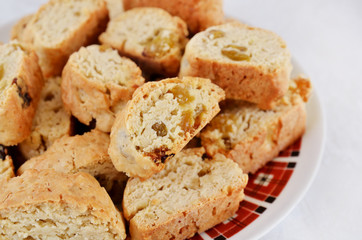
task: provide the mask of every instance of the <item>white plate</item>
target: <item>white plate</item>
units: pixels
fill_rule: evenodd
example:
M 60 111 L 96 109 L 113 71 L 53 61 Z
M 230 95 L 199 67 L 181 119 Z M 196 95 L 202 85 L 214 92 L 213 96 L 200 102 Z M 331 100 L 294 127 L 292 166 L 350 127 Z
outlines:
M 257 173 L 250 177 L 250 181 L 246 190 L 253 188 L 258 188 L 257 194 L 266 193 L 263 200 L 257 199 L 246 191 L 246 197 L 240 208 L 238 213 L 232 218 L 200 235 L 196 235 L 193 239 L 215 239 L 219 240 L 226 239 L 252 239 L 259 238 L 265 234 L 278 224 L 297 204 L 301 199 L 311 184 L 317 172 L 321 159 L 324 146 L 325 132 L 325 125 L 323 117 L 323 112 L 315 89 L 307 105 L 307 127 L 300 146 L 296 144 L 293 154 L 299 153 L 299 156 L 278 157 Z M 0 26 L 0 42 L 7 42 L 9 38 L 11 27 L 14 23 L 14 22 Z M 296 75 L 304 72 L 295 59 L 293 59 L 293 65 L 294 67 L 292 75 Z M 280 187 L 283 186 L 281 192 L 277 193 L 271 193 L 270 187 Z M 291 174 L 290 178 L 282 180 L 280 176 L 281 173 L 286 174 Z M 274 166 L 278 164 L 282 166 Z

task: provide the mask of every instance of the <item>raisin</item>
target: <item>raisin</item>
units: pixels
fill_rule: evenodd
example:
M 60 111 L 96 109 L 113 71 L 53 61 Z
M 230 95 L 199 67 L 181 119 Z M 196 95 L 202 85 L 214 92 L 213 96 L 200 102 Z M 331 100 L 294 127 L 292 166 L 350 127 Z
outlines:
M 250 61 L 250 56 L 245 53 L 244 52 L 248 49 L 245 47 L 231 44 L 226 46 L 221 50 L 222 55 L 226 56 L 227 57 L 232 60 L 237 61 Z
M 162 122 L 157 122 L 153 124 L 152 127 L 152 128 L 155 132 L 156 130 L 157 136 L 163 137 L 167 135 L 167 129 L 166 125 Z
M 225 33 L 223 31 L 217 30 L 210 30 L 208 33 L 208 38 L 212 40 L 226 36 L 225 35 Z
M 12 84 L 16 84 L 18 92 L 18 94 L 23 101 L 22 106 L 22 108 L 26 108 L 29 107 L 32 100 L 31 96 L 29 94 L 26 90 L 24 92 L 23 89 L 19 86 L 18 81 L 18 79 L 16 78 L 14 78 L 12 82 Z
M 175 100 L 176 98 L 178 102 L 181 106 L 187 105 L 186 104 L 190 103 L 195 100 L 195 97 L 191 95 L 190 95 L 189 91 L 185 88 L 178 85 L 177 85 L 168 91 L 174 95 Z
M 154 37 L 146 41 L 144 50 L 142 54 L 146 57 L 159 58 L 164 56 L 175 46 L 176 42 L 176 35 L 171 32 L 167 30 L 161 30 L 157 31 Z
M 166 153 L 169 149 L 167 147 L 163 146 L 159 147 L 161 148 L 156 149 L 152 152 L 148 153 L 145 153 L 146 156 L 150 157 L 155 164 L 160 165 L 158 164 L 163 163 L 169 158 L 174 156 L 174 154 L 166 154 Z
M 0 80 L 3 78 L 4 74 L 4 67 L 1 63 L 0 68 Z
M 195 113 L 195 118 L 194 127 L 195 129 L 199 127 L 204 117 L 206 110 L 206 106 L 203 104 L 199 104 L 196 106 Z
M 191 132 L 193 129 L 194 124 L 193 111 L 191 110 L 186 110 L 188 111 L 184 111 L 182 114 L 181 129 L 185 132 Z

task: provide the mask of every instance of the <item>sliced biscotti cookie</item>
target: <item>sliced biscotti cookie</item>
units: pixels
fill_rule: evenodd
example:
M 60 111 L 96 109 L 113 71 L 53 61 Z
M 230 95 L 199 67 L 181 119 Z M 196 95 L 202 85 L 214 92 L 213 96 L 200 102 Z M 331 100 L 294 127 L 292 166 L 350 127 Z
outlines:
M 51 147 L 42 154 L 27 161 L 20 167 L 17 173 L 20 175 L 28 169 L 35 169 L 39 170 L 48 169 L 53 169 L 57 171 L 66 173 L 87 172 L 96 178 L 107 191 L 111 192 L 116 187 L 121 189 L 124 186 L 127 179 L 126 175 L 116 170 L 113 165 L 107 151 L 109 144 L 109 135 L 97 130 L 93 130 L 83 135 L 69 136 L 65 136 L 55 141 Z
M 117 170 L 126 172 L 128 176 L 135 176 L 143 178 L 147 178 L 163 169 L 165 161 L 181 150 L 220 110 L 218 102 L 224 99 L 224 91 L 207 79 L 188 77 L 181 79 L 175 78 L 162 80 L 157 82 L 148 82 L 136 90 L 131 101 L 129 101 L 125 109 L 118 114 L 114 125 L 111 132 L 111 141 L 109 149 L 109 153 L 114 164 Z
M 251 27 L 234 22 L 212 27 L 203 32 L 199 33 L 192 38 L 187 45 L 181 65 L 180 76 L 195 76 L 208 78 L 225 90 L 227 98 L 244 100 L 258 104 L 259 108 L 268 109 L 272 108 L 277 100 L 285 94 L 288 88 L 290 75 L 292 67 L 291 62 L 291 57 L 284 41 L 274 33 L 266 30 Z
M 200 31 L 202 31 L 211 26 L 222 24 L 224 19 L 223 4 L 223 0 L 175 0 L 171 1 L 167 0 L 123 0 L 125 10 L 137 7 L 156 7 L 161 8 L 167 11 L 171 14 L 179 17 L 184 20 L 187 24 L 190 32 L 194 34 Z
M 2 189 L 3 185 L 6 182 L 11 178 L 15 176 L 14 172 L 14 168 L 12 159 L 10 155 L 8 155 L 8 151 L 7 148 L 1 145 L 0 146 L 0 189 Z
M 126 239 L 124 221 L 121 215 L 115 207 L 107 193 L 92 176 L 86 173 L 68 174 L 57 172 L 53 170 L 28 170 L 23 175 L 11 179 L 0 192 L 0 239 L 7 239 L 113 239 Z
M 21 18 L 12 28 L 11 30 L 10 37 L 12 39 L 18 39 L 20 42 L 23 38 L 23 34 L 26 27 L 30 21 L 31 19 L 34 15 L 32 14 L 26 16 Z
M 48 77 L 60 75 L 63 68 L 70 54 L 76 51 L 82 46 L 94 42 L 100 33 L 103 32 L 108 21 L 108 12 L 106 4 L 103 0 L 51 0 L 42 6 L 29 20 L 21 34 L 13 34 L 13 38 L 19 38 L 19 41 L 29 44 L 31 48 L 35 50 L 39 58 L 39 62 L 44 76 Z M 12 32 L 17 32 L 16 27 Z
M 0 130 L 0 144 L 7 146 L 15 145 L 24 140 L 30 134 L 33 119 L 43 85 L 43 79 L 36 54 L 32 51 L 25 50 L 23 46 L 16 41 L 12 41 L 7 44 L 0 45 Z
M 117 52 L 110 47 L 97 45 L 92 45 L 87 47 L 82 47 L 79 51 L 72 54 L 63 70 L 62 79 L 62 97 L 65 107 L 81 122 L 87 125 L 95 121 L 96 123 L 95 127 L 100 130 L 106 132 L 110 132 L 112 126 L 115 118 L 115 114 L 130 100 L 135 89 L 144 83 L 144 79 L 141 71 L 136 64 L 129 59 L 124 57 L 120 57 Z
M 273 110 L 261 110 L 254 104 L 236 100 L 226 101 L 222 108 L 222 112 L 212 120 L 210 124 L 201 132 L 201 136 L 202 144 L 210 156 L 221 153 L 237 162 L 244 172 L 249 173 L 254 173 L 260 168 L 279 154 L 279 152 L 295 141 L 304 133 L 306 124 L 306 118 L 305 101 L 307 101 L 311 87 L 309 79 L 299 77 L 291 82 L 287 94 L 281 99 L 278 102 Z
M 45 83 L 41 93 L 40 100 L 38 104 L 35 116 L 33 120 L 31 135 L 18 145 L 18 147 L 23 156 L 27 159 L 40 155 L 49 148 L 54 141 L 63 136 L 72 134 L 72 125 L 71 116 L 69 112 L 65 110 L 62 103 L 60 86 L 61 82 L 61 77 L 57 77 L 53 78 L 45 79 Z
M 186 37 L 188 34 L 187 27 L 183 20 L 177 17 L 173 17 L 167 12 L 158 8 L 135 8 L 119 15 L 110 21 L 105 32 L 101 35 L 99 39 L 103 44 L 107 44 L 118 50 L 121 54 L 129 57 L 136 61 L 147 73 L 152 73 L 170 76 L 176 76 L 179 70 L 180 62 L 183 50 L 187 41 Z
M 123 204 L 123 208 L 125 217 L 129 222 L 130 234 L 133 239 L 176 239 L 186 239 L 191 237 L 198 232 L 202 232 L 227 219 L 235 214 L 244 195 L 243 191 L 248 181 L 248 176 L 242 172 L 235 162 L 220 154 L 211 159 L 207 159 L 203 158 L 204 148 L 198 148 L 196 149 L 186 149 L 175 155 L 175 157 L 169 161 L 164 170 L 143 181 L 137 178 L 130 178 L 127 184 L 124 195 Z

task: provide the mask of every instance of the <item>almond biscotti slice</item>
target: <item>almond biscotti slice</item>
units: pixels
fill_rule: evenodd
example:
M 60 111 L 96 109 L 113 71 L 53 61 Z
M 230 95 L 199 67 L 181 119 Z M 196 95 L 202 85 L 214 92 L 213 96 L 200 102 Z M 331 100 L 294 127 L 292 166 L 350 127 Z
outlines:
M 244 196 L 243 192 L 248 180 L 247 174 L 243 174 L 242 170 L 238 167 L 236 163 L 220 154 L 211 159 L 207 159 L 203 158 L 204 150 L 202 147 L 197 149 L 186 149 L 175 155 L 175 157 L 169 161 L 164 170 L 143 181 L 137 178 L 130 178 L 127 184 L 124 195 L 123 204 L 123 208 L 125 217 L 129 222 L 130 234 L 132 239 L 154 240 L 159 239 L 186 239 L 191 237 L 198 232 L 200 233 L 233 216 L 237 210 L 240 202 Z
M 183 50 L 187 41 L 186 37 L 188 34 L 187 27 L 183 20 L 177 17 L 173 17 L 167 12 L 158 8 L 136 8 L 120 14 L 109 22 L 106 32 L 101 35 L 99 39 L 103 44 L 107 44 L 118 50 L 121 54 L 129 57 L 136 61 L 141 67 L 145 71 L 150 74 L 159 74 L 169 76 L 176 76 L 179 70 L 180 62 Z
M 27 138 L 31 131 L 32 122 L 43 85 L 42 73 L 38 64 L 38 59 L 35 53 L 27 50 L 17 41 L 11 41 L 10 43 L 0 45 L 0 130 L 0 144 L 7 146 L 15 145 Z
M 15 177 L 14 170 L 13 162 L 11 157 L 12 156 L 8 155 L 8 150 L 4 146 L 0 145 L 0 193 L 2 190 L 3 186 L 10 178 Z
M 181 79 L 175 78 L 162 80 L 157 82 L 148 82 L 136 90 L 131 101 L 129 101 L 125 109 L 118 114 L 114 125 L 111 132 L 111 140 L 109 151 L 112 161 L 117 170 L 126 172 L 128 176 L 147 178 L 163 169 L 165 161 L 181 150 L 220 110 L 218 102 L 224 99 L 224 91 L 207 79 L 188 77 Z
M 130 100 L 135 89 L 144 83 L 144 79 L 141 71 L 136 64 L 129 59 L 118 55 L 117 51 L 108 46 L 93 45 L 86 47 L 82 47 L 79 51 L 72 54 L 63 70 L 61 87 L 62 89 L 62 97 L 65 107 L 81 122 L 87 125 L 95 121 L 95 127 L 100 130 L 106 132 L 110 132 L 112 126 L 117 112 L 124 107 L 128 100 Z
M 274 33 L 266 30 L 251 27 L 234 22 L 209 28 L 203 32 L 199 33 L 192 38 L 187 45 L 181 65 L 180 76 L 195 76 L 208 78 L 225 90 L 227 98 L 243 100 L 255 103 L 261 108 L 266 109 L 271 109 L 275 104 L 275 102 L 285 94 L 288 88 L 290 75 L 292 67 L 291 62 L 291 57 L 284 41 Z
M 284 149 L 295 141 L 304 133 L 306 124 L 306 116 L 305 103 L 308 99 L 311 88 L 310 80 L 302 77 L 292 80 L 287 93 L 282 99 L 280 99 L 273 110 L 261 110 L 254 104 L 241 101 L 228 101 L 223 105 L 222 112 L 212 120 L 210 124 L 201 132 L 201 141 L 207 152 L 210 156 L 221 153 L 227 157 L 232 159 L 242 168 L 245 173 L 254 173 L 260 168 L 279 154 L 280 151 Z
M 13 37 L 19 37 L 19 41 L 29 44 L 31 48 L 35 50 L 39 58 L 39 63 L 45 78 L 60 75 L 63 68 L 66 63 L 69 56 L 74 52 L 78 50 L 81 46 L 89 44 L 95 41 L 100 33 L 103 32 L 108 21 L 108 12 L 106 4 L 103 0 L 51 0 L 42 6 L 29 20 L 21 34 L 13 34 Z
M 187 24 L 190 32 L 194 34 L 207 28 L 212 26 L 222 24 L 224 19 L 223 4 L 222 0 L 158 0 L 123 0 L 124 6 L 126 10 L 137 7 L 156 7 L 161 8 L 167 11 L 171 14 L 179 17 L 184 20 Z
M 38 104 L 35 116 L 33 120 L 31 135 L 18 145 L 18 147 L 23 156 L 27 159 L 40 155 L 50 147 L 55 140 L 61 137 L 72 133 L 72 125 L 71 116 L 69 112 L 65 110 L 62 102 L 60 89 L 61 79 L 60 77 L 46 79 L 44 86 L 41 93 L 40 100 Z
M 92 176 L 86 173 L 68 174 L 57 172 L 51 169 L 42 171 L 34 170 L 27 170 L 23 175 L 11 179 L 0 192 L 0 239 L 20 239 L 100 239 L 118 240 L 127 238 L 123 218 L 114 205 L 107 193 Z
M 20 175 L 28 169 L 35 169 L 39 170 L 48 169 L 53 169 L 60 172 L 68 173 L 87 172 L 96 178 L 107 191 L 111 192 L 115 188 L 119 188 L 118 193 L 123 189 L 127 179 L 126 175 L 116 170 L 113 165 L 107 151 L 109 144 L 109 135 L 97 130 L 93 130 L 83 135 L 69 136 L 65 136 L 55 141 L 51 147 L 42 154 L 27 161 L 18 169 L 18 175 Z

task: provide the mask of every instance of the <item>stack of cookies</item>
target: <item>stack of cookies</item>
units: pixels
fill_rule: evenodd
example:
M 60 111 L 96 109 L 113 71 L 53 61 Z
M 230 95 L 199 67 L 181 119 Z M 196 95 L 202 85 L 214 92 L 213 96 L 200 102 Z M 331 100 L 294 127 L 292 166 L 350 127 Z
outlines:
M 12 29 L 12 40 L 0 47 L 0 239 L 126 239 L 127 235 L 132 239 L 185 239 L 210 228 L 234 215 L 243 199 L 249 173 L 254 173 L 304 133 L 306 122 L 305 104 L 312 88 L 309 80 L 301 76 L 291 79 L 291 57 L 285 42 L 273 32 L 224 19 L 221 0 L 118 0 L 50 0 L 35 13 L 20 20 Z M 19 154 L 25 163 L 14 171 L 13 162 L 20 165 Z M 16 158 L 9 155 L 8 147 L 16 150 Z M 191 147 L 189 142 L 201 138 L 198 145 Z

